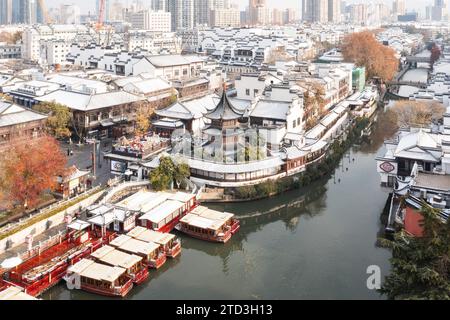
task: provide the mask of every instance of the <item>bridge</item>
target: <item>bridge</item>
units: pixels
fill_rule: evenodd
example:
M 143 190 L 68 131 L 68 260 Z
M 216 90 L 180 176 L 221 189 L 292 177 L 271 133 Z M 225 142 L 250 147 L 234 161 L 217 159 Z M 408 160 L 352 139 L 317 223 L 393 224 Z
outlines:
M 416 87 L 424 89 L 428 88 L 427 87 L 427 83 L 425 82 L 410 81 L 402 80 L 393 80 L 395 81 L 390 81 L 385 84 L 388 86 L 399 86 L 404 85 Z

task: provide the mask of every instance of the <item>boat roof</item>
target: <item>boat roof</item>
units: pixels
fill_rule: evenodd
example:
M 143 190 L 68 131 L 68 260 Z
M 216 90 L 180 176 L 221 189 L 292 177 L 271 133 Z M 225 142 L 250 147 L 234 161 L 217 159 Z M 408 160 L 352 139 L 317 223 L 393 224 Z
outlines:
M 160 247 L 160 245 L 152 242 L 148 242 L 135 239 L 127 235 L 122 235 L 110 242 L 110 245 L 117 247 L 119 249 L 129 252 L 139 254 L 143 254 L 147 255 L 153 252 Z
M 110 265 L 115 266 L 121 267 L 127 269 L 131 268 L 142 260 L 142 257 L 133 254 L 129 254 L 116 249 L 112 248 L 113 249 L 106 254 L 99 258 L 100 261 Z
M 170 241 L 174 238 L 175 238 L 175 235 L 168 233 L 164 233 L 139 227 L 143 229 L 139 229 L 135 228 L 126 234 L 136 239 L 148 242 L 152 242 L 163 245 L 167 244 Z
M 71 272 L 79 274 L 81 274 L 82 271 L 94 263 L 94 261 L 89 259 L 84 258 L 84 259 L 81 260 L 68 268 L 68 271 Z
M 141 226 L 137 226 L 135 227 L 129 231 L 126 235 L 131 237 L 134 238 L 135 238 L 148 229 L 146 228 Z
M 119 202 L 117 205 L 121 207 L 124 207 L 130 210 L 139 211 L 145 212 L 155 207 L 165 201 L 169 198 L 170 194 L 165 192 L 152 192 L 145 190 L 141 190 Z
M 234 217 L 234 214 L 229 213 L 225 212 L 221 212 L 213 210 L 208 209 L 200 214 L 199 216 L 206 218 L 224 223 Z
M 193 194 L 182 192 L 177 192 L 174 194 L 170 195 L 169 199 L 171 200 L 175 200 L 183 202 L 185 202 L 185 203 L 189 201 L 196 196 Z
M 114 266 L 114 267 L 94 262 L 88 266 L 81 271 L 80 275 L 88 278 L 102 281 L 113 282 L 126 272 L 126 269 L 119 267 Z
M 138 219 L 141 220 L 147 220 L 156 223 L 158 223 L 163 220 L 174 212 L 178 210 L 184 206 L 184 203 L 179 201 L 173 200 L 167 200 L 156 207 L 147 212 Z
M 0 300 L 38 300 L 38 299 L 26 293 L 21 289 L 15 286 L 11 286 L 0 292 Z
M 185 215 L 180 221 L 187 224 L 203 229 L 217 230 L 225 223 L 220 221 L 216 220 L 209 219 L 198 215 L 189 213 L 190 214 Z
M 95 258 L 99 259 L 103 257 L 109 253 L 115 250 L 115 248 L 111 246 L 107 245 L 101 247 L 92 253 L 91 256 Z
M 75 220 L 67 226 L 68 228 L 79 231 L 87 228 L 91 225 L 87 222 L 82 220 Z

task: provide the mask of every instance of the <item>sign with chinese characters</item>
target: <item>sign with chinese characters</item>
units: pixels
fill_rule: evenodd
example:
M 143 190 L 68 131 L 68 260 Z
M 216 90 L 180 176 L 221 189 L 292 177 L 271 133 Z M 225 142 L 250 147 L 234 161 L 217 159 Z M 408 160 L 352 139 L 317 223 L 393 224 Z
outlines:
M 392 163 L 388 162 L 382 162 L 384 163 L 380 164 L 380 167 L 384 172 L 389 173 L 395 170 L 395 166 Z
M 126 163 L 118 161 L 111 160 L 111 171 L 115 172 L 119 172 L 121 173 L 125 172 L 126 168 Z

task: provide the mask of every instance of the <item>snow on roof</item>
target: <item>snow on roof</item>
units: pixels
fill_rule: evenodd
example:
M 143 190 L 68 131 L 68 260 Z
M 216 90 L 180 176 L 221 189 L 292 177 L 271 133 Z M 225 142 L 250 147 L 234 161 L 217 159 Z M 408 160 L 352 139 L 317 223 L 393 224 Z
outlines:
M 77 92 L 73 92 L 64 90 L 57 90 L 46 95 L 36 98 L 37 101 L 56 102 L 65 105 L 71 109 L 83 111 L 93 110 L 111 107 L 140 101 L 144 100 L 144 98 L 122 91 L 117 91 L 95 94 L 89 94 Z
M 0 127 L 4 127 L 9 126 L 20 124 L 33 121 L 38 121 L 46 119 L 47 117 L 46 115 L 39 113 L 27 108 L 14 104 L 2 101 L 0 101 Z
M 176 102 L 171 105 L 163 109 L 157 110 L 155 110 L 155 113 L 160 116 L 165 117 L 178 119 L 189 120 L 194 118 L 195 116 L 193 112 L 192 112 L 181 103 L 180 102 Z M 201 113 L 198 117 L 202 117 Z
M 409 133 L 401 137 L 399 142 L 395 150 L 394 155 L 396 157 L 406 158 L 413 159 L 435 162 L 439 160 L 437 155 L 433 155 L 433 154 L 429 152 L 429 149 L 439 149 L 439 139 L 436 135 L 428 133 L 420 129 L 418 132 Z
M 129 83 L 124 86 L 124 90 L 126 91 L 135 92 L 139 93 L 146 94 L 153 92 L 164 90 L 168 90 L 172 88 L 171 84 L 159 78 L 152 78 L 154 79 L 150 79 L 133 82 Z
M 326 127 L 332 124 L 332 122 L 336 120 L 339 116 L 338 114 L 334 112 L 330 112 L 319 122 Z
M 234 164 L 226 164 L 222 163 L 212 162 L 189 158 L 186 159 L 190 167 L 195 169 L 202 170 L 210 172 L 223 173 L 238 173 L 253 172 L 266 169 L 273 168 L 280 166 L 284 164 L 283 160 L 278 157 L 273 157 L 262 160 L 253 162 Z
M 319 123 L 305 134 L 306 139 L 307 138 L 314 139 L 319 139 L 321 134 L 326 131 L 326 127 L 323 124 Z
M 186 56 L 178 55 L 156 55 L 154 56 L 148 56 L 146 57 L 150 63 L 157 67 L 167 67 L 181 65 L 187 65 L 193 63 L 202 62 L 205 60 L 197 56 L 192 56 L 184 55 Z
M 251 117 L 256 117 L 270 119 L 274 119 L 286 121 L 287 115 L 289 111 L 290 103 L 278 101 L 264 100 L 259 100 L 250 114 Z

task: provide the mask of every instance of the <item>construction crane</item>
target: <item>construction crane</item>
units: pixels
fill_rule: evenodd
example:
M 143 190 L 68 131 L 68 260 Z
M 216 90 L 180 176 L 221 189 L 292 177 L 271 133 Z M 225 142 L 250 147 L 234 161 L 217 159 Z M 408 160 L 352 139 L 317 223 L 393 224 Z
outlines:
M 43 18 L 43 22 L 46 24 L 52 23 L 52 22 L 49 16 L 45 2 L 45 0 L 38 0 L 39 6 L 40 7 Z
M 100 0 L 99 3 L 99 7 L 98 18 L 96 26 L 97 31 L 99 31 L 101 28 L 102 30 L 104 20 L 106 4 L 106 0 Z

